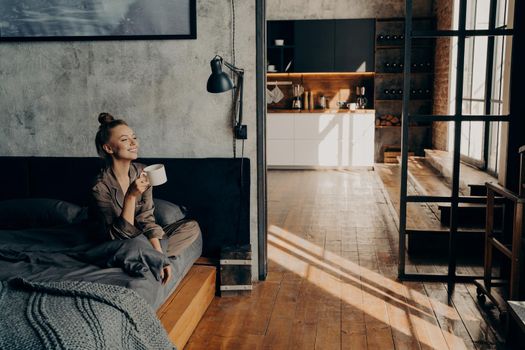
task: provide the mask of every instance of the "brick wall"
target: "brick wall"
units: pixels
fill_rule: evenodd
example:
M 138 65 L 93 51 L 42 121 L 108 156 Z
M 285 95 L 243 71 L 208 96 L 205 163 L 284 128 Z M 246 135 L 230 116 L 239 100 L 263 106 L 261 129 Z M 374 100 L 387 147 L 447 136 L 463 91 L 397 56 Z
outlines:
M 445 115 L 449 113 L 448 109 L 449 105 L 449 80 L 450 58 L 450 53 L 451 39 L 437 39 L 436 43 L 435 60 L 435 72 L 434 91 L 433 114 L 440 115 Z M 439 0 L 434 2 L 434 10 L 437 21 L 437 29 L 451 29 L 453 14 L 453 0 Z M 432 128 L 432 148 L 440 150 L 447 150 L 448 146 L 448 123 L 444 122 L 434 122 Z

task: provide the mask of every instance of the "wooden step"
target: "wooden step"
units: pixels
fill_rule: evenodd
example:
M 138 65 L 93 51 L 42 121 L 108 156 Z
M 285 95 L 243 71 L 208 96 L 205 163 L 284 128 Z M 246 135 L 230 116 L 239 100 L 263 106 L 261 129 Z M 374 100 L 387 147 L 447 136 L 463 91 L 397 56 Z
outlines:
M 484 228 L 486 223 L 486 204 L 466 203 L 460 203 L 458 206 L 458 227 L 480 228 Z M 440 213 L 440 221 L 445 226 L 449 226 L 450 222 L 451 203 L 445 203 L 438 206 Z M 503 215 L 503 206 L 496 204 L 494 210 L 494 222 L 496 227 L 500 226 Z
M 464 203 L 460 203 L 458 206 L 458 226 L 463 227 L 477 227 L 481 228 L 485 227 L 486 209 L 486 205 L 482 204 Z M 443 203 L 438 205 L 440 212 L 440 220 L 443 225 L 448 226 L 450 222 L 451 204 L 449 203 Z
M 460 192 L 465 194 L 469 193 L 469 184 L 484 184 L 488 182 L 498 183 L 498 179 L 485 172 L 462 162 L 460 164 L 460 169 L 459 188 Z M 425 149 L 425 159 L 445 178 L 448 183 L 452 183 L 453 165 L 452 157 L 453 157 L 452 152 L 449 152 L 437 150 L 433 150 Z
M 157 310 L 157 315 L 166 330 L 171 341 L 179 349 L 183 349 L 197 325 L 215 296 L 216 288 L 216 275 L 217 271 L 214 266 L 194 265 L 183 279 L 179 285 L 166 302 Z
M 471 196 L 485 196 L 487 195 L 486 186 L 483 184 L 468 184 L 470 197 Z
M 423 254 L 428 257 L 430 255 L 435 254 L 442 257 L 447 255 L 449 244 L 449 230 L 411 230 L 407 229 L 407 249 L 409 254 L 414 255 L 418 255 Z M 467 256 L 482 259 L 484 251 L 484 247 L 485 231 L 480 229 L 463 229 L 457 231 L 457 248 L 460 256 Z

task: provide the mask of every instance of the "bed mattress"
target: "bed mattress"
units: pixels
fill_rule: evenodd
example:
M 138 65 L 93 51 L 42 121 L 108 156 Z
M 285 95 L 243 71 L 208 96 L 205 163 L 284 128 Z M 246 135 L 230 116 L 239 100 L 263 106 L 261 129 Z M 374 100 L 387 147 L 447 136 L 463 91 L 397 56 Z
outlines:
M 173 269 L 173 277 L 166 285 L 162 285 L 151 272 L 144 273 L 140 276 L 132 276 L 120 267 L 105 267 L 103 262 L 80 258 L 82 252 L 97 249 L 97 244 L 91 243 L 91 233 L 92 228 L 87 225 L 76 224 L 53 228 L 21 230 L 0 230 L 0 280 L 7 280 L 13 277 L 22 277 L 28 280 L 39 282 L 62 281 L 87 281 L 122 286 L 132 289 L 146 300 L 155 310 L 159 308 L 178 285 L 190 268 L 201 254 L 203 243 L 201 234 L 179 255 L 169 259 Z M 101 258 L 110 260 L 111 256 Z

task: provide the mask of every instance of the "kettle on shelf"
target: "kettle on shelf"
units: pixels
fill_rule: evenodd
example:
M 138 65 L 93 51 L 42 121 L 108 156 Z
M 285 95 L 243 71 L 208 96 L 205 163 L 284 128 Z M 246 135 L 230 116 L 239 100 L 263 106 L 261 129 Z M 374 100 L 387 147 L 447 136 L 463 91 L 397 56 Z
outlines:
M 301 95 L 303 94 L 304 90 L 303 86 L 300 84 L 294 84 L 292 87 L 293 95 L 294 97 L 292 103 L 292 109 L 302 109 L 302 102 Z
M 356 104 L 358 109 L 365 109 L 368 101 L 366 97 L 365 96 L 365 86 L 359 87 L 360 86 L 356 87 L 356 93 L 357 97 L 356 100 Z

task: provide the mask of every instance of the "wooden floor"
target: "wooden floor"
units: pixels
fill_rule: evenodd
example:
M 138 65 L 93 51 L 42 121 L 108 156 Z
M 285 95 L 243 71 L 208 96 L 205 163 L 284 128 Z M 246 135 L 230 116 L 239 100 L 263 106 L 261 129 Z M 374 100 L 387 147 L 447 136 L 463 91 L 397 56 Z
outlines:
M 269 272 L 267 281 L 256 284 L 250 297 L 215 298 L 188 343 L 185 349 L 464 349 L 499 349 L 496 335 L 483 318 L 475 301 L 475 288 L 469 285 L 458 285 L 449 301 L 445 284 L 437 283 L 401 283 L 396 281 L 397 261 L 397 231 L 392 208 L 388 203 L 387 195 L 376 172 L 370 171 L 268 171 L 269 202 L 269 230 L 268 234 Z M 420 262 L 418 269 L 435 270 L 437 266 Z

